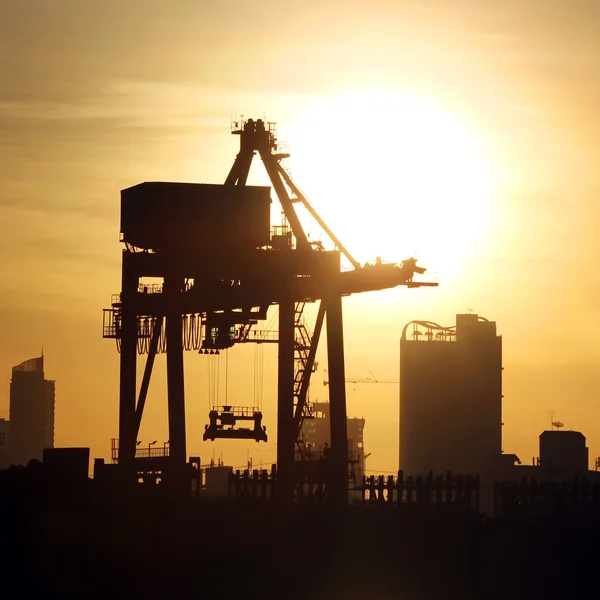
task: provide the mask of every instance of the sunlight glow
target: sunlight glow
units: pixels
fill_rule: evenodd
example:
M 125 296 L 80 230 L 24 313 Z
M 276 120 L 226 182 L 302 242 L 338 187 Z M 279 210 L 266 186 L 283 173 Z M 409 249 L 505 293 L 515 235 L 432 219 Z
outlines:
M 290 166 L 293 177 L 313 205 L 342 241 L 361 263 L 381 256 L 384 261 L 397 261 L 415 255 L 423 265 L 444 278 L 460 269 L 461 259 L 480 253 L 492 221 L 494 185 L 494 172 L 481 141 L 468 127 L 431 100 L 406 94 L 390 93 L 355 93 L 308 101 L 290 136 Z

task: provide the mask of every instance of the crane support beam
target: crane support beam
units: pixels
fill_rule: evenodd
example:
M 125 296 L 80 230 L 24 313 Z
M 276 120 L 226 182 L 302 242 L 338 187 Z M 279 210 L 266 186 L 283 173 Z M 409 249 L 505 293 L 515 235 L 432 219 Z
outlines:
M 283 497 L 288 498 L 291 492 L 294 457 L 294 448 L 296 440 L 293 417 L 294 377 L 294 329 L 295 307 L 293 300 L 289 299 L 280 303 L 279 308 L 279 335 L 278 372 L 277 453 L 278 475 Z
M 294 183 L 289 175 L 280 163 L 277 164 L 278 171 L 295 195 L 302 203 L 311 215 L 328 235 L 335 245 L 350 262 L 355 269 L 361 269 L 361 265 L 354 258 L 314 209 L 300 190 Z
M 119 441 L 118 458 L 119 464 L 123 471 L 133 473 L 133 466 L 136 450 L 136 384 L 138 324 L 135 306 L 138 279 L 129 260 L 130 254 L 124 251 L 122 269 L 122 291 L 121 296 L 122 308 L 121 335 L 120 370 L 119 407 Z
M 254 154 L 253 149 L 243 148 L 237 156 L 230 172 L 225 182 L 225 185 L 230 186 L 236 185 L 239 186 L 244 186 L 246 184 Z
M 223 257 L 223 275 L 219 278 L 209 273 L 199 277 L 206 259 L 200 257 L 193 261 L 182 260 L 177 264 L 186 277 L 195 279 L 196 285 L 187 291 L 182 292 L 178 300 L 182 315 L 217 310 L 244 310 L 251 306 L 266 306 L 279 303 L 284 297 L 281 284 L 281 273 L 293 273 L 298 276 L 289 283 L 289 288 L 286 292 L 296 302 L 310 302 L 322 299 L 327 289 L 332 286 L 342 296 L 391 288 L 402 285 L 412 287 L 424 285 L 437 287 L 437 283 L 413 282 L 414 269 L 390 264 L 375 265 L 347 272 L 331 272 L 330 263 L 339 259 L 339 252 L 302 252 L 298 251 L 276 252 L 258 250 L 239 260 L 228 262 L 227 257 Z M 167 268 L 165 261 L 159 254 L 141 253 L 129 253 L 131 265 L 137 277 L 163 277 Z M 137 293 L 137 288 L 133 293 L 138 315 L 158 317 L 166 314 L 169 303 L 164 293 L 147 294 Z M 228 285 L 229 280 L 238 282 L 235 286 Z
M 165 278 L 165 295 L 170 304 L 166 319 L 167 363 L 167 391 L 170 450 L 170 474 L 172 489 L 179 488 L 180 483 L 179 476 L 184 471 L 187 460 L 186 447 L 184 380 L 182 329 L 181 313 L 177 305 L 177 299 L 184 285 L 184 278 L 178 275 L 171 275 Z
M 163 321 L 163 317 L 157 317 L 154 321 L 154 327 L 143 376 L 136 408 L 136 418 L 135 433 L 136 441 L 139 434 L 139 430 L 144 409 L 151 376 L 161 334 Z
M 266 273 L 289 272 L 305 276 L 314 276 L 328 269 L 329 257 L 334 251 L 310 251 L 290 250 L 283 252 L 259 249 L 250 250 L 240 254 L 220 253 L 218 264 L 212 256 L 199 249 L 196 253 L 191 251 L 178 258 L 178 267 L 186 277 L 209 281 L 213 279 L 217 281 L 225 279 L 238 280 L 264 278 Z M 416 286 L 437 286 L 437 283 L 413 281 L 414 274 L 420 271 L 410 266 L 401 266 L 391 263 L 382 263 L 336 274 L 349 286 L 355 288 L 360 281 L 360 288 L 356 291 L 367 291 L 411 283 Z M 132 271 L 139 277 L 163 277 L 170 269 L 170 256 L 163 252 L 150 253 L 144 252 L 128 252 L 128 262 Z M 156 294 L 146 294 L 151 297 Z
M 272 183 L 285 215 L 290 224 L 293 233 L 296 240 L 296 248 L 299 250 L 309 250 L 311 249 L 305 232 L 296 213 L 295 209 L 286 189 L 279 175 L 279 165 L 276 159 L 271 152 L 270 148 L 266 144 L 262 144 L 259 148 L 260 155 L 268 175 Z

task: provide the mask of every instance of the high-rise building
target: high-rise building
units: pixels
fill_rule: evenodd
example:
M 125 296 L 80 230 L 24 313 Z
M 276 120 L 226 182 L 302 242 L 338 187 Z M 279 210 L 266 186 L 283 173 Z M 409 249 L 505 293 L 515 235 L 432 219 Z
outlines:
M 431 322 L 413 321 L 404 327 L 400 344 L 400 469 L 412 475 L 443 474 L 448 470 L 461 475 L 489 475 L 499 464 L 501 454 L 502 422 L 502 338 L 496 334 L 496 324 L 474 314 L 458 314 L 455 326 L 443 327 Z
M 43 460 L 43 448 L 53 448 L 54 441 L 55 382 L 46 380 L 44 376 L 44 355 L 26 361 L 12 368 L 12 378 L 10 386 L 10 459 L 13 464 L 26 465 L 32 459 Z

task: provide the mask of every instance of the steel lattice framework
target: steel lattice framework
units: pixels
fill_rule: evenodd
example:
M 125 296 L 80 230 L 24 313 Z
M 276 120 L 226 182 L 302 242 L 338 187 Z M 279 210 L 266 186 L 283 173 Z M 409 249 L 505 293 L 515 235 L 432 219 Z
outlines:
M 326 328 L 330 403 L 331 453 L 322 470 L 331 503 L 346 503 L 348 467 L 342 297 L 351 294 L 402 286 L 413 287 L 438 285 L 412 279 L 425 271 L 411 258 L 397 264 L 360 265 L 314 210 L 281 163 L 289 154 L 278 151 L 276 124 L 250 119 L 233 123 L 232 133 L 240 137 L 240 149 L 225 183 L 215 193 L 245 193 L 249 171 L 255 154 L 259 154 L 288 223 L 275 229 L 267 243 L 237 251 L 234 246 L 219 247 L 219 236 L 183 247 L 175 241 L 162 248 L 139 248 L 126 239 L 122 259 L 122 290 L 104 316 L 104 337 L 117 339 L 120 356 L 119 465 L 124 473 L 134 472 L 136 442 L 156 353 L 166 352 L 167 362 L 169 434 L 170 439 L 169 466 L 165 479 L 175 489 L 186 489 L 186 454 L 183 351 L 217 352 L 236 343 L 269 341 L 278 344 L 277 457 L 280 492 L 290 497 L 303 468 L 296 451 L 303 419 L 310 415 L 307 395 L 321 333 Z M 334 243 L 334 251 L 309 241 L 294 207 L 300 202 Z M 253 327 L 266 319 L 268 307 L 279 306 L 279 326 L 276 338 Z M 320 303 L 312 332 L 304 325 L 303 310 L 306 302 Z M 136 380 L 137 354 L 148 355 L 138 395 Z M 147 278 L 162 278 L 163 284 L 148 289 L 140 280 Z M 341 271 L 342 255 L 352 264 L 352 270 Z M 230 234 L 242 236 L 243 226 Z M 139 214 L 142 222 L 148 215 Z

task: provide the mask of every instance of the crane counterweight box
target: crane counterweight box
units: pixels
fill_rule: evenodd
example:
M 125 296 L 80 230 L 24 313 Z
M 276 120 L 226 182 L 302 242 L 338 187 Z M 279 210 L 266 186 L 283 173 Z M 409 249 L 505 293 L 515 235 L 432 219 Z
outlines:
M 121 191 L 121 232 L 123 241 L 139 248 L 155 250 L 183 250 L 224 248 L 244 250 L 264 246 L 270 243 L 270 187 L 260 186 L 227 186 L 221 185 L 160 182 L 145 182 Z

